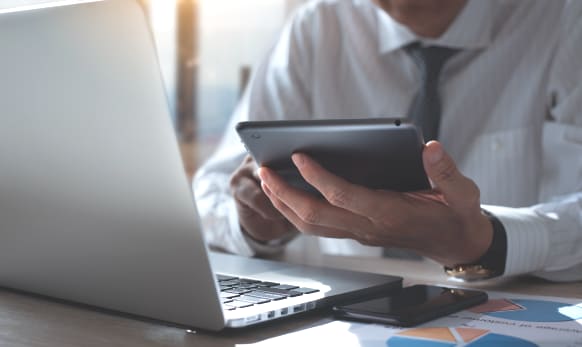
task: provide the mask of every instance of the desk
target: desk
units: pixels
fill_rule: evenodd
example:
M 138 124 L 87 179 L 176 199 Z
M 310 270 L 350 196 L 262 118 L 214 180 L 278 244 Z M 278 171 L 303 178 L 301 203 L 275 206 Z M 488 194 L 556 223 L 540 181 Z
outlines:
M 325 312 L 316 312 L 289 318 L 263 326 L 241 330 L 218 333 L 200 332 L 188 333 L 182 329 L 165 326 L 159 323 L 139 320 L 111 313 L 0 289 L 0 346 L 68 347 L 79 346 L 91 347 L 114 346 L 139 347 L 160 346 L 195 346 L 212 347 L 233 346 L 238 343 L 253 343 L 272 337 L 331 321 L 329 314 Z M 582 282 L 563 284 L 556 284 L 533 278 L 516 278 L 484 289 L 506 291 L 527 294 L 572 297 L 582 298 Z M 398 261 L 390 266 L 391 273 L 409 272 L 412 266 L 422 279 L 406 278 L 405 283 L 421 282 L 439 282 L 440 269 L 429 262 L 419 263 L 408 263 L 404 261 Z M 434 270 L 433 281 L 426 277 Z

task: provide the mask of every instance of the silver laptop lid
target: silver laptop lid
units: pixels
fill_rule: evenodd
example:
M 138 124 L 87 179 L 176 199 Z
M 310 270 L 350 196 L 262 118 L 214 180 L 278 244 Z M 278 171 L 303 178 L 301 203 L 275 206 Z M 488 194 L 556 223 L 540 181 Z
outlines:
M 0 14 L 0 208 L 0 285 L 190 326 L 217 330 L 225 325 L 188 184 L 184 174 L 172 127 L 152 40 L 140 7 L 132 0 L 110 0 Z

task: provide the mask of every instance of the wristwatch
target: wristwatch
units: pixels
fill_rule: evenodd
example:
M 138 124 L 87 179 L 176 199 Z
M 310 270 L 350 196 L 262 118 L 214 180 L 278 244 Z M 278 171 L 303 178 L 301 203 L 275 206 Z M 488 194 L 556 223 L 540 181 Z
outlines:
M 445 271 L 451 280 L 465 282 L 479 281 L 493 278 L 504 274 L 507 255 L 507 237 L 505 229 L 499 219 L 489 212 L 482 209 L 482 213 L 488 218 L 492 225 L 493 229 L 493 236 L 491 244 L 485 254 L 475 262 L 470 264 L 461 264 L 450 267 L 445 267 Z

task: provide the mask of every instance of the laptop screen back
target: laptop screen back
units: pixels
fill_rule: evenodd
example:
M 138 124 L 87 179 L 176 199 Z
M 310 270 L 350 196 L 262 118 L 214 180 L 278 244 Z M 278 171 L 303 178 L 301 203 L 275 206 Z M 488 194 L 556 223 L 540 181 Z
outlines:
M 134 0 L 111 0 L 0 14 L 0 198 L 0 285 L 201 328 L 220 329 L 224 323 L 188 183 L 184 174 L 174 134 L 153 44 L 142 10 Z

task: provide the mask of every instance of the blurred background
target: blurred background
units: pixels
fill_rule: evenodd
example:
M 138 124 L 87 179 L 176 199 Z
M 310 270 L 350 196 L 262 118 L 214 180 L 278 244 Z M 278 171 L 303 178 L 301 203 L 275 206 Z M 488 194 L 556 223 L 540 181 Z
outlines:
M 217 144 L 231 114 L 253 71 L 275 42 L 279 33 L 286 21 L 296 8 L 308 0 L 136 0 L 142 5 L 152 29 L 167 90 L 173 120 L 180 144 L 186 172 L 191 178 L 195 171 L 212 152 Z M 0 9 L 8 9 L 16 7 L 28 7 L 49 6 L 53 3 L 77 1 L 73 0 L 0 0 Z
M 176 128 L 181 145 L 186 171 L 190 177 L 199 165 L 212 153 L 253 71 L 275 42 L 280 31 L 288 18 L 298 6 L 307 0 L 141 0 L 148 15 L 156 40 L 163 72 L 165 77 Z

